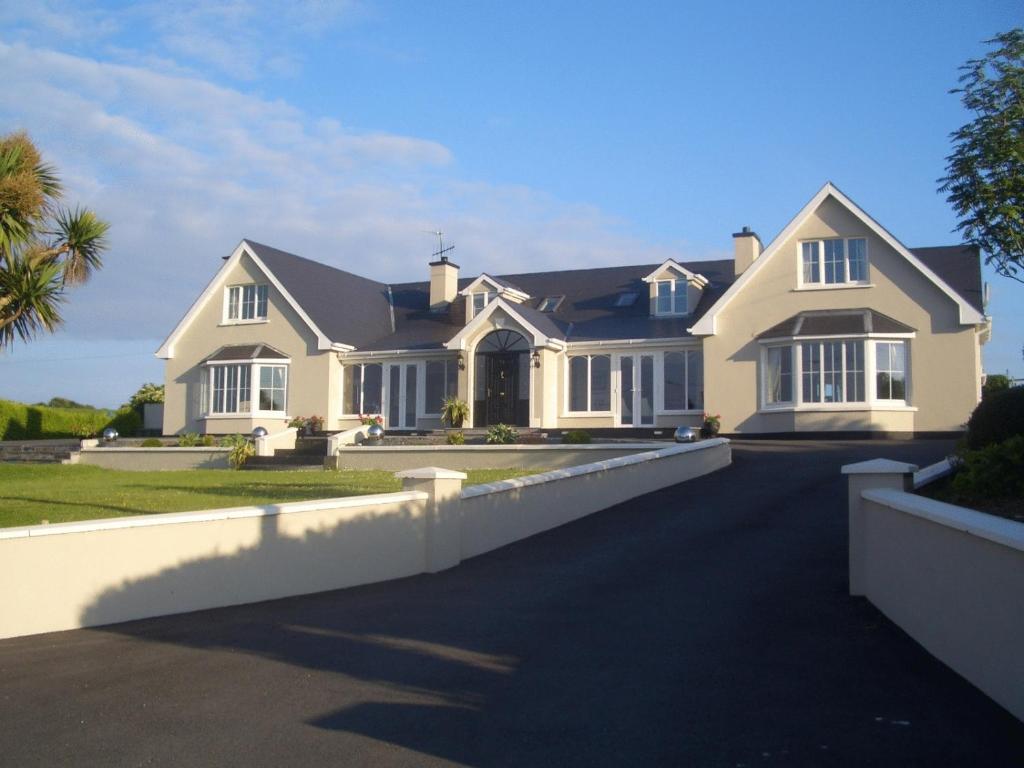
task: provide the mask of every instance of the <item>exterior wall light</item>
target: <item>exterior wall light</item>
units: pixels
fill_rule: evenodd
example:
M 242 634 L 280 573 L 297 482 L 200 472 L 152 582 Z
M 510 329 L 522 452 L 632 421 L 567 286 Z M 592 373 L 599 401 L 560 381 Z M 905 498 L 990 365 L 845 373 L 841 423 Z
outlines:
M 460 352 L 457 363 L 459 371 L 464 371 L 466 368 L 466 364 L 464 356 Z
M 541 360 L 539 352 L 540 351 L 534 350 L 531 357 L 531 360 L 534 368 L 541 368 Z

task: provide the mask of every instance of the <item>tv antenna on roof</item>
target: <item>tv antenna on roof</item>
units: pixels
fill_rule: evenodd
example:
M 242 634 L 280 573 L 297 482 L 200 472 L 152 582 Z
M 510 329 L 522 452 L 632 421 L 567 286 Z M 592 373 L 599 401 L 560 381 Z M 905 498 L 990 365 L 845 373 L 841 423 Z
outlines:
M 447 261 L 448 259 L 446 254 L 454 250 L 454 244 L 445 247 L 443 243 L 443 232 L 439 230 L 424 231 L 427 233 L 438 236 L 439 246 L 439 250 L 431 255 L 438 258 L 442 261 Z

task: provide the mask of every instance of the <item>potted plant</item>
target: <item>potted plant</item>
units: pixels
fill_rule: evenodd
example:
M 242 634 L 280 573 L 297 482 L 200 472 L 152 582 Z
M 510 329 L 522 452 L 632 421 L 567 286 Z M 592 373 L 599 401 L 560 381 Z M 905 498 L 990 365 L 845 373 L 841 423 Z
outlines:
M 701 428 L 701 433 L 703 437 L 714 437 L 719 433 L 720 427 L 720 414 L 715 414 L 713 415 L 706 412 L 705 411 L 703 424 Z
M 455 397 L 448 397 L 443 400 L 441 414 L 442 421 L 447 422 L 452 428 L 461 429 L 465 421 L 469 415 L 469 407 L 467 403 Z
M 311 415 L 307 420 L 307 428 L 311 434 L 322 431 L 325 421 L 324 417 L 317 415 Z

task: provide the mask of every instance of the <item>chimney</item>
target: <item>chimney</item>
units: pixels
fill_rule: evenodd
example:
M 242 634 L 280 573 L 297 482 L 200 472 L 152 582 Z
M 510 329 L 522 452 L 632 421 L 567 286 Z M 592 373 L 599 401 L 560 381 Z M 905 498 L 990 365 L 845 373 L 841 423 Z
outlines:
M 458 279 L 459 269 L 458 265 L 448 260 L 446 256 L 442 256 L 439 260 L 430 263 L 430 311 L 442 311 L 455 300 L 458 290 Z
M 741 231 L 732 235 L 734 239 L 734 264 L 735 276 L 738 277 L 762 254 L 763 246 L 757 234 L 750 230 L 749 226 L 744 226 Z

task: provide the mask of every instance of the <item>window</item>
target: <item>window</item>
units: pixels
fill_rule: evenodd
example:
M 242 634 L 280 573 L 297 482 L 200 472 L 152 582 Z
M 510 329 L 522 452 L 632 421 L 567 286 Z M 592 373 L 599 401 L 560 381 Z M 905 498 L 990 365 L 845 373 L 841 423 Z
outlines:
M 480 313 L 483 309 L 497 297 L 497 291 L 487 291 L 472 294 L 473 306 L 473 315 L 475 316 Z
M 611 406 L 611 355 L 569 357 L 569 410 L 573 412 L 608 412 Z
M 868 339 L 858 339 L 798 341 L 792 344 L 765 347 L 763 354 L 763 400 L 766 407 L 826 404 L 865 404 L 877 406 L 905 406 L 907 402 L 907 345 L 905 341 L 879 341 Z
M 346 414 L 380 414 L 382 409 L 382 383 L 383 377 L 381 364 L 357 364 L 345 366 L 343 370 L 344 398 L 344 410 Z
M 209 369 L 210 395 L 207 411 L 212 414 L 250 414 L 256 412 L 285 413 L 287 401 L 287 366 L 251 363 L 211 365 Z M 251 391 L 254 377 L 258 384 L 257 396 L 254 409 Z
M 656 315 L 662 315 L 687 314 L 687 281 L 683 279 L 656 281 Z
M 286 374 L 285 366 L 260 366 L 259 411 L 280 412 L 285 412 Z
M 804 342 L 800 345 L 802 350 L 802 385 L 801 402 L 808 403 L 864 402 L 863 341 L 827 341 L 822 342 Z
M 663 411 L 703 410 L 703 358 L 701 350 L 690 350 L 683 352 L 665 352 L 663 359 Z
M 637 292 L 625 292 L 618 295 L 614 304 L 615 307 L 626 307 L 634 305 L 638 297 Z
M 249 284 L 232 286 L 227 289 L 227 321 L 263 320 L 267 319 L 268 295 L 268 285 Z
M 876 342 L 876 396 L 878 400 L 897 401 L 906 401 L 906 355 L 904 342 Z
M 251 409 L 251 397 L 250 390 L 251 364 L 231 364 L 210 366 L 211 390 L 212 394 L 209 411 L 215 414 L 249 413 Z
M 793 351 L 791 346 L 768 348 L 766 364 L 766 402 L 770 404 L 793 403 Z
M 425 363 L 425 413 L 430 414 L 440 414 L 443 401 L 447 398 L 457 396 L 458 367 L 456 360 L 432 360 Z
M 542 312 L 551 312 L 555 311 L 565 296 L 554 296 L 552 297 L 544 297 L 538 305 L 538 310 Z
M 801 243 L 801 265 L 802 285 L 826 285 L 865 284 L 868 279 L 868 264 L 865 238 L 853 238 L 849 239 L 830 239 L 811 241 Z

